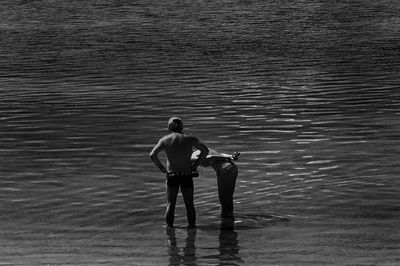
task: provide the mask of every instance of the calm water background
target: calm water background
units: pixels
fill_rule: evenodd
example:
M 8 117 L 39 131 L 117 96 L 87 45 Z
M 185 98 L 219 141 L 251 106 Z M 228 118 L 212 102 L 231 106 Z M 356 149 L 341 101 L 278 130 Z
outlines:
M 400 264 L 399 200 L 400 110 L 400 2 L 387 0 L 377 1 L 262 1 L 258 0 L 192 1 L 115 1 L 111 0 L 65 1 L 57 0 L 15 1 L 1 0 L 0 5 L 0 264 L 62 264 L 207 265 L 255 265 L 259 264 L 300 265 L 396 265 Z M 209 146 L 222 152 L 241 151 L 240 171 L 235 198 L 237 220 L 235 232 L 218 231 L 218 204 L 215 175 L 211 169 L 201 169 L 201 177 L 195 180 L 195 199 L 200 229 L 192 233 L 180 228 L 172 232 L 165 232 L 163 215 L 165 202 L 163 177 L 148 159 L 148 153 L 159 138 L 166 133 L 166 120 L 173 115 L 182 116 L 187 133 L 195 134 Z M 180 197 L 175 219 L 178 226 L 186 226 L 184 208 Z

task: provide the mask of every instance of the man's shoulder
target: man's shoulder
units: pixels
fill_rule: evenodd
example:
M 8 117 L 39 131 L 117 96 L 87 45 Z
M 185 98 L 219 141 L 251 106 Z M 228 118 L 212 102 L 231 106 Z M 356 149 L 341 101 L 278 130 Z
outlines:
M 158 142 L 159 144 L 163 144 L 169 139 L 168 135 L 166 135 L 162 136 L 161 138 L 159 138 Z
M 165 141 L 174 137 L 173 134 L 166 134 L 168 135 L 164 135 L 164 136 L 160 138 L 160 141 Z
M 184 134 L 179 134 L 179 135 L 177 134 L 171 133 L 166 135 L 162 137 L 161 137 L 160 141 L 162 142 L 166 142 L 181 138 L 186 138 L 188 137 Z
M 193 141 L 197 141 L 199 139 L 195 136 L 191 135 L 185 133 L 184 136 L 185 138 Z
M 198 142 L 198 138 L 192 135 L 184 133 L 182 134 L 176 134 L 172 133 L 164 136 L 160 139 L 161 142 L 168 143 L 172 141 L 174 141 L 178 139 L 184 139 L 185 141 L 194 142 Z

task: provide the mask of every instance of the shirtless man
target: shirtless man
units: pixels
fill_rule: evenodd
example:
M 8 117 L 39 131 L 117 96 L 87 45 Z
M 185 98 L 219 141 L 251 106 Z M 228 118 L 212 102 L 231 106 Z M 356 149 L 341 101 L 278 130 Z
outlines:
M 183 125 L 182 120 L 178 117 L 171 117 L 168 122 L 168 126 L 169 134 L 161 138 L 150 153 L 150 157 L 154 164 L 159 168 L 161 172 L 165 173 L 167 177 L 167 206 L 165 215 L 167 226 L 172 228 L 174 221 L 174 214 L 177 196 L 180 187 L 183 197 L 186 209 L 188 224 L 188 228 L 196 228 L 196 216 L 193 199 L 193 192 L 194 192 L 192 171 L 197 169 L 198 165 L 205 159 L 208 153 L 208 148 L 195 137 L 182 133 Z M 167 157 L 167 168 L 162 164 L 158 157 L 158 153 L 163 150 L 165 150 Z M 197 160 L 192 163 L 191 158 L 193 147 L 197 148 L 200 152 Z

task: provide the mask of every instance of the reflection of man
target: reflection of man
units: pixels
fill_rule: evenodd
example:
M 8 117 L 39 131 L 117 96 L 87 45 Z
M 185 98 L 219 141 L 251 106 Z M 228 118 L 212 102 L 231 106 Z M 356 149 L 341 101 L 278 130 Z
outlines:
M 182 193 L 186 209 L 188 222 L 188 228 L 196 228 L 196 215 L 193 200 L 193 183 L 192 170 L 197 168 L 200 162 L 205 159 L 208 153 L 208 148 L 195 137 L 183 133 L 183 124 L 181 119 L 177 117 L 173 117 L 169 119 L 168 124 L 169 134 L 161 138 L 150 153 L 150 158 L 159 169 L 162 172 L 167 174 L 167 197 L 166 222 L 168 227 L 173 227 L 174 219 L 174 214 L 177 196 L 180 187 Z M 167 157 L 167 168 L 161 163 L 157 155 L 161 150 L 165 150 Z M 197 160 L 192 165 L 191 158 L 193 147 L 194 147 L 200 150 L 200 154 Z
M 238 167 L 234 164 L 233 160 L 237 160 L 240 153 L 236 152 L 231 155 L 220 153 L 212 149 L 209 149 L 209 154 L 206 159 L 202 161 L 201 165 L 205 167 L 212 166 L 215 171 L 217 175 L 218 194 L 221 207 L 222 228 L 232 228 L 234 223 L 234 217 L 233 213 L 234 209 L 233 200 L 233 196 L 235 188 L 237 176 L 238 176 Z M 192 155 L 192 160 L 196 160 L 198 158 L 200 151 L 195 151 Z
M 195 245 L 197 230 L 195 229 L 189 230 L 187 231 L 186 244 L 183 248 L 183 255 L 180 255 L 180 249 L 177 244 L 176 234 L 174 228 L 167 228 L 166 232 L 167 232 L 168 241 L 169 247 L 168 251 L 169 257 L 169 261 L 170 265 L 181 265 L 182 262 L 185 265 L 196 265 L 196 249 Z

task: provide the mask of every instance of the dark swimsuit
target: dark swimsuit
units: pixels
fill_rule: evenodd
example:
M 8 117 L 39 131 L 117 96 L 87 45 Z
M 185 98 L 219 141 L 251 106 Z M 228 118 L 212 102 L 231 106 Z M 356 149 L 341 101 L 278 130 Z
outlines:
M 194 187 L 192 175 L 178 174 L 167 174 L 166 179 L 167 180 L 166 182 L 168 186 L 175 187 L 192 188 Z

